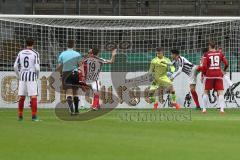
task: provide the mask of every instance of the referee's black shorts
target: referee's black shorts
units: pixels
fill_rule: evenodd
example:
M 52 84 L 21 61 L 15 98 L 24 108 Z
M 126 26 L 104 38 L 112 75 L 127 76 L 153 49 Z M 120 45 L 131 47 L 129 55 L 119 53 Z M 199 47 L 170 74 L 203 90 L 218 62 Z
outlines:
M 75 89 L 76 87 L 78 88 L 80 87 L 79 80 L 78 72 L 76 71 L 72 72 L 74 71 L 65 71 L 67 72 L 63 72 L 62 77 L 62 85 L 64 90 L 69 89 Z

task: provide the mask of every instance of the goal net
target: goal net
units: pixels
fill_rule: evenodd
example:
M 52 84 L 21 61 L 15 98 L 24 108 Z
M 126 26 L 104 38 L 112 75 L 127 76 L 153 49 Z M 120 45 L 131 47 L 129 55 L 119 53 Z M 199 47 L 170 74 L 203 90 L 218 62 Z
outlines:
M 105 104 L 111 103 L 114 101 L 118 101 L 120 107 L 135 107 L 144 108 L 153 105 L 147 103 L 146 91 L 149 84 L 140 85 L 139 78 L 136 82 L 131 80 L 148 72 L 150 62 L 156 55 L 155 47 L 160 47 L 164 48 L 164 53 L 166 57 L 171 58 L 170 49 L 178 49 L 182 55 L 194 64 L 198 65 L 204 49 L 209 40 L 215 40 L 217 47 L 222 49 L 230 63 L 229 75 L 235 84 L 239 81 L 240 59 L 239 50 L 240 18 L 208 17 L 127 17 L 98 16 L 37 16 L 15 15 L 0 15 L 0 66 L 1 94 L 0 107 L 6 107 L 17 101 L 17 83 L 13 71 L 13 64 L 18 52 L 25 47 L 25 39 L 32 36 L 36 42 L 34 47 L 40 54 L 41 68 L 39 97 L 41 106 L 52 107 L 63 98 L 61 92 L 58 94 L 55 87 L 51 85 L 52 81 L 58 81 L 50 76 L 56 69 L 58 54 L 66 49 L 68 40 L 75 40 L 76 45 L 75 49 L 83 54 L 87 54 L 88 50 L 94 46 L 98 46 L 101 52 L 101 57 L 108 59 L 111 57 L 111 48 L 117 48 L 117 55 L 115 64 L 103 66 L 100 80 L 104 89 L 115 93 L 115 99 L 108 93 L 103 95 L 103 100 Z M 185 96 L 189 91 L 188 77 L 183 73 L 174 81 L 174 85 L 177 95 L 177 101 L 182 105 L 184 104 Z M 198 76 L 197 92 L 201 100 L 202 90 L 202 85 Z M 240 95 L 236 95 L 237 87 L 232 98 L 239 99 Z M 232 101 L 228 107 L 234 107 L 235 103 Z M 125 103 L 126 96 L 132 98 Z M 132 81 L 131 85 L 124 84 Z M 139 100 L 134 97 L 141 96 Z M 194 102 L 189 106 L 194 106 Z M 137 93 L 140 89 L 141 93 Z

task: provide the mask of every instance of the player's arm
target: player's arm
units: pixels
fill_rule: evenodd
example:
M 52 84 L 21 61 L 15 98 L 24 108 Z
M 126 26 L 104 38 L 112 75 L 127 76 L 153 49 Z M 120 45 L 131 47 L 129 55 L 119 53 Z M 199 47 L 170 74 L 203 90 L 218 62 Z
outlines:
M 207 67 L 207 57 L 206 52 L 202 57 L 200 61 L 200 65 L 197 66 L 197 71 L 202 72 L 203 75 L 205 75 Z
M 171 73 L 174 73 L 175 72 L 175 68 L 174 65 L 175 61 L 171 62 L 169 58 L 165 58 L 166 62 L 165 60 L 165 64 L 167 64 L 169 68 Z
M 14 66 L 14 70 L 18 78 L 19 76 L 19 70 L 20 60 L 19 53 L 15 61 Z
M 225 56 L 226 55 L 223 55 L 222 60 L 224 64 L 224 68 L 223 71 L 226 72 L 229 66 L 228 62 Z
M 35 68 L 37 76 L 38 77 L 39 77 L 40 69 L 40 61 L 38 53 L 37 54 L 35 61 Z
M 175 71 L 175 69 L 174 65 L 168 65 L 168 69 L 167 76 L 170 78 Z M 171 64 L 169 63 L 173 64 L 174 64 L 174 63 L 170 61 L 171 60 L 167 58 L 166 60 L 167 64 Z
M 153 61 L 151 61 L 149 71 L 149 73 L 153 73 L 154 71 L 154 65 Z
M 115 62 L 115 58 L 117 51 L 116 53 L 117 49 L 113 49 L 112 52 L 112 56 L 110 60 L 105 60 L 104 64 L 105 63 L 106 64 L 110 64 Z
M 175 62 L 174 60 L 173 62 L 169 61 L 165 62 L 167 61 L 162 61 L 160 62 L 169 66 L 173 66 Z
M 149 73 L 150 79 L 153 79 L 154 78 L 155 70 L 155 65 L 153 59 L 150 64 Z
M 173 73 L 171 77 L 171 81 L 172 80 L 178 76 L 182 71 L 183 65 L 182 59 L 178 59 L 181 61 L 179 67 L 178 65 L 178 70 Z
M 56 70 L 60 73 L 61 77 L 62 76 L 62 72 L 63 64 L 62 66 L 63 63 L 61 53 L 58 59 L 58 62 Z

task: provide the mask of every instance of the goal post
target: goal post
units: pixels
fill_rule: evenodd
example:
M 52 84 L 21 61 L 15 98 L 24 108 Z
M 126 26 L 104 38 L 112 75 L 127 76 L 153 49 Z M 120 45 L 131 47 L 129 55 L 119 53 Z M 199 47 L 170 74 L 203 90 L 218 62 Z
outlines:
M 156 16 L 80 16 L 46 15 L 0 15 L 0 60 L 1 88 L 0 107 L 4 107 L 4 103 L 14 101 L 17 88 L 12 86 L 11 76 L 14 76 L 13 71 L 13 63 L 19 50 L 25 47 L 25 38 L 32 37 L 36 40 L 35 49 L 40 53 L 41 69 L 41 74 L 40 81 L 47 80 L 46 84 L 41 86 L 40 92 L 45 94 L 40 94 L 41 103 L 46 106 L 54 107 L 54 103 L 59 102 L 59 96 L 56 92 L 52 95 L 54 88 L 49 87 L 49 76 L 56 68 L 58 55 L 66 48 L 68 40 L 73 39 L 76 43 L 76 50 L 85 55 L 92 46 L 98 46 L 101 51 L 102 58 L 110 58 L 110 51 L 114 46 L 119 50 L 116 59 L 116 63 L 112 65 L 105 65 L 102 70 L 103 79 L 101 80 L 105 88 L 109 88 L 115 84 L 111 80 L 111 73 L 127 73 L 124 75 L 134 78 L 148 71 L 151 59 L 155 57 L 155 47 L 164 47 L 165 56 L 171 58 L 170 49 L 178 49 L 183 56 L 193 63 L 197 65 L 202 55 L 202 50 L 207 47 L 206 45 L 209 40 L 214 40 L 218 48 L 222 48 L 229 61 L 230 65 L 229 73 L 234 82 L 238 82 L 240 67 L 240 45 L 239 40 L 240 30 L 239 26 L 240 22 L 240 17 L 200 17 Z M 189 91 L 187 76 L 181 74 L 174 83 L 177 93 L 178 101 L 183 105 L 185 96 Z M 145 102 L 145 97 L 143 96 L 140 101 L 135 107 L 143 108 L 152 106 Z M 199 80 L 198 92 L 201 96 L 202 86 Z M 132 107 L 128 104 L 123 103 L 119 106 L 126 107 Z M 117 92 L 118 86 L 114 86 L 114 92 Z M 140 88 L 145 91 L 146 86 Z M 129 95 L 130 92 L 123 94 Z M 119 77 L 123 79 L 128 77 Z

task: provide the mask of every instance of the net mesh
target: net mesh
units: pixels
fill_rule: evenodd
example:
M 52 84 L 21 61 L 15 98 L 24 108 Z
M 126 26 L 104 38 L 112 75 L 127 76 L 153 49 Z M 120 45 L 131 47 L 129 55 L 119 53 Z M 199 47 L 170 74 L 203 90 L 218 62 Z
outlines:
M 100 19 L 56 18 L 53 17 L 49 18 L 8 18 L 0 17 L 0 56 L 1 60 L 0 69 L 3 71 L 13 71 L 12 65 L 18 51 L 23 48 L 26 37 L 33 37 L 36 41 L 36 49 L 40 54 L 41 64 L 42 71 L 55 71 L 58 54 L 66 48 L 66 44 L 69 39 L 74 39 L 76 42 L 76 50 L 86 53 L 91 46 L 98 46 L 101 50 L 101 56 L 105 58 L 111 57 L 109 55 L 111 47 L 117 47 L 120 54 L 118 57 L 120 61 L 134 63 L 145 62 L 141 65 L 136 65 L 130 68 L 122 64 L 114 68 L 120 71 L 125 70 L 140 70 L 144 71 L 148 70 L 147 64 L 155 56 L 154 49 L 157 47 L 163 47 L 167 57 L 170 50 L 174 48 L 180 50 L 181 54 L 197 65 L 202 54 L 202 50 L 210 39 L 215 41 L 218 47 L 222 47 L 230 62 L 232 72 L 239 71 L 238 61 L 239 21 L 229 20 L 190 20 L 186 19 L 170 20 L 165 19 L 161 20 L 133 20 L 135 19 L 123 20 Z M 110 67 L 105 65 L 104 71 L 110 71 Z

